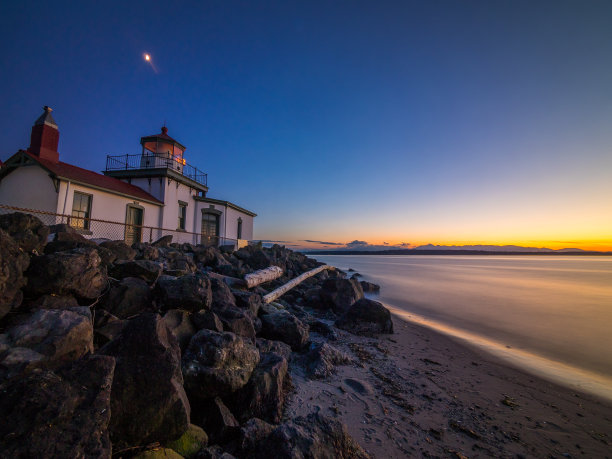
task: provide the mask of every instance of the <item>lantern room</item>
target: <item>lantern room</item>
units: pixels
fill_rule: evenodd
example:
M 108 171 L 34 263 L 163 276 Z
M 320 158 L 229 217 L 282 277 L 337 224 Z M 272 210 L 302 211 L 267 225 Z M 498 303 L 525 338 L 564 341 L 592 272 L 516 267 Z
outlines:
M 150 168 L 155 167 L 170 168 L 174 170 L 181 171 L 186 162 L 183 156 L 186 147 L 181 144 L 167 134 L 168 130 L 166 126 L 163 126 L 159 134 L 143 137 L 141 137 L 142 152 L 141 167 Z

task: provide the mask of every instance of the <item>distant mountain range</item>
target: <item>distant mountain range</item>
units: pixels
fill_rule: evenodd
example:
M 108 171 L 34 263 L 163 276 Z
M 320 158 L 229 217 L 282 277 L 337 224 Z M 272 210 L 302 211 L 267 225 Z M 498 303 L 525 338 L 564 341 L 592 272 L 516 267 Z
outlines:
M 522 255 L 520 254 L 544 255 L 612 255 L 612 252 L 588 251 L 577 248 L 569 248 L 557 249 L 530 247 L 525 247 L 514 245 L 466 245 L 462 246 L 452 245 L 438 245 L 428 244 L 409 249 L 399 248 L 380 248 L 380 246 L 364 246 L 357 249 L 353 248 L 341 248 L 330 250 L 313 250 L 303 251 L 306 253 L 324 255 L 350 255 L 354 254 L 371 255 L 482 255 Z

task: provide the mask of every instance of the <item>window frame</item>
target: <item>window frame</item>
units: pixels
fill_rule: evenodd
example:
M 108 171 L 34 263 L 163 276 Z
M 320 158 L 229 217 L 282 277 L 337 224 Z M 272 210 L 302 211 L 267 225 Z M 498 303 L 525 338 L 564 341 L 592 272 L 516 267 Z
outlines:
M 184 231 L 186 231 L 186 227 L 187 209 L 188 204 L 182 201 L 178 201 L 178 213 L 177 230 Z
M 73 190 L 73 199 L 70 217 L 71 217 L 70 226 L 80 231 L 89 232 L 91 224 L 93 201 L 93 194 L 91 194 L 76 190 Z M 88 203 L 86 216 L 74 215 L 75 211 L 76 213 L 83 212 L 82 210 L 75 210 L 75 201 L 78 194 L 80 203 L 82 203 L 82 197 L 86 197 Z M 74 224 L 75 221 L 79 222 L 80 221 L 84 222 L 82 226 L 78 226 Z

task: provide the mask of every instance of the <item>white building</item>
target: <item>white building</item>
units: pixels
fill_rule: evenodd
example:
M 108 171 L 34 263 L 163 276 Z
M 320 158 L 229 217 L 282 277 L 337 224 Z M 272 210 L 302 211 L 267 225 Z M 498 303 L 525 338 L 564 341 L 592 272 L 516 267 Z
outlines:
M 230 202 L 208 197 L 207 175 L 187 163 L 184 157 L 185 147 L 168 135 L 166 126 L 162 128 L 161 133 L 141 138 L 141 152 L 135 155 L 107 156 L 106 171 L 100 174 L 60 161 L 58 151 L 59 131 L 48 106 L 32 127 L 30 148 L 21 150 L 5 161 L 0 170 L 0 205 L 39 210 L 55 215 L 60 222 L 63 215 L 68 215 L 70 224 L 89 237 L 105 237 L 119 239 L 102 233 L 103 222 L 120 222 L 126 242 L 149 241 L 171 233 L 175 242 L 184 242 L 241 246 L 253 238 L 253 221 L 256 214 Z

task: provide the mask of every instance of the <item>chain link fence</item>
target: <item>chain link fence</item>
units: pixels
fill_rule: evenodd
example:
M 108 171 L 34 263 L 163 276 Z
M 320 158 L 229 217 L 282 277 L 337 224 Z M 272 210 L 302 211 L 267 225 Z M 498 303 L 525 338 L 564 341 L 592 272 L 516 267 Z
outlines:
M 232 246 L 235 250 L 247 242 L 218 236 L 208 236 L 198 233 L 154 227 L 102 220 L 93 218 L 76 217 L 71 215 L 61 214 L 38 210 L 9 206 L 0 204 L 0 214 L 6 214 L 17 212 L 30 214 L 38 218 L 46 225 L 67 224 L 75 229 L 86 238 L 93 239 L 121 240 L 130 245 L 136 242 L 153 242 L 164 236 L 172 235 L 172 242 L 181 243 L 188 243 L 196 245 L 215 246 Z

